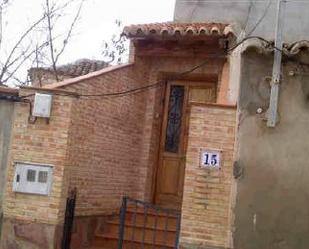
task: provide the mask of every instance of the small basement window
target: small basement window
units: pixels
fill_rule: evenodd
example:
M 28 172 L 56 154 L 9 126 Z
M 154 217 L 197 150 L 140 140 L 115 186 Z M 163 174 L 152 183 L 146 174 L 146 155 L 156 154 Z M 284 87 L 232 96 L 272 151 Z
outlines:
M 51 165 L 17 162 L 15 165 L 15 175 L 13 185 L 13 192 L 17 192 L 33 194 L 49 195 L 51 191 L 53 171 L 53 166 Z

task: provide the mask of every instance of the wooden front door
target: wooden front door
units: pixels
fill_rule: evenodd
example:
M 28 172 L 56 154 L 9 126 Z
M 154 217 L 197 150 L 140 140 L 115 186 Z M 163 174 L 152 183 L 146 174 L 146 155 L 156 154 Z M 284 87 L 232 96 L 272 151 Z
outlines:
M 190 104 L 195 102 L 200 103 L 215 102 L 215 89 L 214 84 L 200 83 L 167 83 L 163 120 L 157 173 L 156 182 L 155 199 L 155 203 L 161 206 L 177 209 L 181 209 L 184 181 L 186 148 L 187 138 L 187 130 L 188 122 L 187 118 Z

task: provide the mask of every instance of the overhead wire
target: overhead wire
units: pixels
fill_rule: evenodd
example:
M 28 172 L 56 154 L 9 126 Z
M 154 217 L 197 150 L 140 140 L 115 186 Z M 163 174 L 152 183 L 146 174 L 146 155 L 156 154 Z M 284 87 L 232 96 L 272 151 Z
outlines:
M 55 93 L 55 95 L 67 96 L 71 96 L 81 98 L 102 97 L 117 97 L 125 96 L 129 94 L 134 94 L 140 92 L 141 92 L 154 88 L 159 87 L 165 84 L 166 84 L 166 80 L 159 80 L 155 82 L 154 83 L 139 87 L 127 90 L 116 92 L 97 94 L 77 94 L 75 93 L 71 95 L 69 93 L 67 94 L 63 94 Z M 177 75 L 170 78 L 168 79 L 171 80 L 175 80 L 179 79 L 183 76 L 189 74 L 205 65 L 209 62 L 209 58 L 201 63 L 196 66 L 195 66 L 190 69 L 183 72 L 177 73 Z M 226 55 L 231 52 L 247 40 L 252 39 L 259 39 L 270 44 L 272 43 L 270 42 L 265 39 L 261 37 L 255 36 L 251 36 L 253 37 L 247 37 L 229 49 L 226 50 Z M 209 55 L 216 55 L 218 56 L 223 54 L 221 53 L 214 53 Z
M 145 91 L 146 90 L 162 86 L 166 83 L 166 80 L 159 80 L 152 84 L 147 85 L 140 87 L 122 91 L 118 92 L 105 93 L 99 94 L 86 94 L 54 93 L 54 95 L 66 96 L 83 97 L 111 97 L 124 96 L 129 94 L 133 94 Z M 251 36 L 251 35 L 261 23 L 265 17 L 272 3 L 272 0 L 268 0 L 268 3 L 263 13 L 252 29 L 248 33 L 245 38 L 244 38 L 226 51 L 227 54 L 234 50 L 246 41 L 250 39 L 257 39 L 262 41 L 268 44 L 268 45 L 281 52 L 284 50 L 278 48 L 274 46 L 274 43 L 267 40 L 259 36 Z M 250 3 L 245 29 L 247 27 L 253 3 L 266 3 L 267 0 L 212 0 L 183 0 L 180 2 L 192 2 L 192 3 L 196 2 L 201 3 L 199 2 L 204 2 L 225 3 L 223 2 L 232 3 Z M 175 80 L 180 77 L 184 75 L 188 74 L 194 71 L 208 63 L 208 59 L 200 64 L 184 72 L 178 73 L 178 77 L 173 78 L 168 80 Z M 308 2 L 301 0 L 286 0 L 286 2 Z M 31 95 L 23 96 L 20 98 L 26 98 L 33 95 L 32 93 Z
M 90 94 L 68 93 L 53 93 L 53 95 L 62 96 L 67 96 L 71 97 L 80 98 L 90 99 L 93 97 L 118 97 L 125 96 L 130 94 L 134 94 L 146 91 L 153 88 L 160 87 L 164 85 L 165 85 L 168 80 L 176 80 L 180 79 L 185 75 L 189 74 L 198 69 L 209 63 L 209 58 L 201 63 L 185 71 L 176 74 L 176 75 L 169 78 L 165 80 L 159 80 L 153 83 L 143 86 L 122 91 L 98 94 Z M 221 58 L 217 56 L 219 56 L 225 55 L 224 57 L 244 43 L 246 41 L 252 39 L 256 39 L 260 40 L 264 42 L 275 49 L 279 50 L 283 52 L 282 50 L 274 46 L 274 43 L 267 40 L 259 36 L 249 36 L 251 37 L 246 37 L 236 44 L 230 48 L 226 50 L 225 54 L 221 53 L 217 53 L 209 54 L 209 56 L 216 56 L 215 58 Z M 33 94 L 29 94 L 31 95 L 21 96 L 21 99 L 25 99 L 29 97 L 35 95 Z M 47 89 L 41 89 L 44 90 L 49 90 Z
M 224 3 L 242 3 L 247 4 L 251 2 L 258 3 L 264 3 L 268 1 L 266 0 L 181 0 L 180 3 L 186 2 L 189 3 L 219 3 L 217 4 Z M 285 2 L 292 3 L 309 3 L 307 0 L 285 0 Z
M 265 18 L 268 11 L 272 3 L 272 0 L 269 0 L 267 5 L 263 13 L 252 29 L 248 32 L 247 36 L 250 36 L 256 29 L 264 19 Z
M 249 16 L 250 18 L 252 8 L 253 6 L 253 2 L 251 2 L 249 8 L 248 9 L 248 13 L 246 18 L 245 25 L 243 29 L 245 31 L 246 31 L 249 21 Z

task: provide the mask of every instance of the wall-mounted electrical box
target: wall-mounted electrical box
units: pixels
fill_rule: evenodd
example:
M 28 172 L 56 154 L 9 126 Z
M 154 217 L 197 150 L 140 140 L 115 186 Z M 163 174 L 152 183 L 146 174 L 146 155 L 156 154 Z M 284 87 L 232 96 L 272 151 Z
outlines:
M 53 170 L 53 166 L 51 165 L 38 164 L 34 163 L 16 162 L 15 165 L 15 172 L 13 184 L 13 191 L 16 192 L 45 195 L 49 195 L 51 191 L 52 184 Z
M 52 97 L 53 96 L 49 94 L 45 94 L 37 93 L 35 95 L 33 108 L 32 115 L 32 116 L 37 117 L 49 118 L 51 113 Z

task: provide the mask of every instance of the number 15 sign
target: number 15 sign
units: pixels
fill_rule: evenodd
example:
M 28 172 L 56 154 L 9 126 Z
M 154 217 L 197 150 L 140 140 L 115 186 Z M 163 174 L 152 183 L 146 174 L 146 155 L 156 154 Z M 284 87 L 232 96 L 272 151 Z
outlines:
M 202 168 L 206 168 L 211 169 L 211 168 L 216 169 L 220 169 L 221 167 L 221 151 L 217 150 L 215 150 L 201 149 L 200 160 L 200 165 Z

